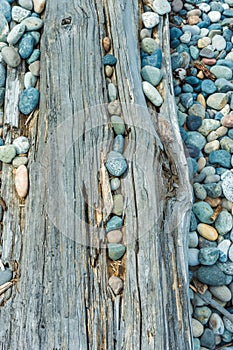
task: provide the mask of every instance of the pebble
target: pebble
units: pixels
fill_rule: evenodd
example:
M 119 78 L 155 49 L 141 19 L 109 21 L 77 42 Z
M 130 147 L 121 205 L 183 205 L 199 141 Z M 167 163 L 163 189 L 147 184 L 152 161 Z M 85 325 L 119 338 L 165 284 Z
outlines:
M 218 150 L 210 153 L 209 157 L 209 161 L 211 164 L 215 164 L 215 165 L 219 164 L 221 166 L 226 168 L 230 168 L 231 166 L 231 157 L 230 153 L 224 150 Z
M 116 215 L 121 216 L 123 212 L 124 203 L 123 196 L 121 194 L 117 194 L 113 196 L 113 201 L 114 205 L 113 206 L 112 213 Z
M 27 196 L 28 190 L 28 171 L 26 166 L 25 165 L 21 165 L 17 168 L 15 176 L 15 184 L 16 190 L 19 196 L 19 197 L 24 198 Z
M 232 78 L 232 70 L 229 68 L 224 66 L 216 65 L 210 68 L 210 72 L 215 75 L 216 78 L 222 78 L 227 80 L 231 80 Z
M 109 103 L 107 109 L 108 107 L 108 111 L 110 115 L 115 115 L 119 116 L 121 113 L 121 106 L 119 102 L 115 101 L 113 102 L 111 102 Z
M 108 283 L 109 283 L 110 288 L 112 289 L 115 295 L 116 295 L 120 294 L 123 289 L 124 284 L 123 283 L 122 279 L 118 278 L 120 277 L 115 276 L 111 276 Z
M 226 198 L 227 199 L 232 202 L 233 202 L 233 173 L 229 172 L 228 172 L 225 174 L 224 175 L 222 183 L 222 187 L 223 193 Z
M 106 167 L 110 174 L 114 176 L 121 176 L 126 171 L 128 166 L 127 165 L 126 159 L 119 153 L 114 151 L 111 151 L 108 156 L 106 164 Z
M 4 16 L 6 18 L 7 22 L 10 22 L 11 20 L 11 7 L 9 3 L 5 0 L 0 0 L 0 11 Z
M 198 245 L 198 236 L 196 231 L 192 231 L 194 232 L 189 232 L 189 236 L 188 243 L 189 241 L 188 247 L 191 248 L 196 248 Z
M 188 265 L 191 266 L 198 266 L 199 264 L 198 256 L 199 254 L 199 249 L 193 248 L 189 248 L 188 251 Z
M 14 158 L 16 155 L 16 150 L 14 146 L 12 145 L 3 145 L 5 146 L 0 146 L 0 160 L 5 163 L 11 163 L 11 162 Z
M 228 96 L 226 94 L 222 93 L 215 93 L 211 95 L 210 95 L 207 100 L 207 105 L 212 108 L 216 110 L 220 110 L 224 107 L 225 107 L 228 101 Z
M 30 147 L 30 145 L 29 141 L 26 137 L 22 136 L 21 136 L 17 138 L 13 141 L 13 144 L 15 147 L 17 154 L 23 154 L 27 153 Z
M 192 318 L 192 323 L 193 337 L 194 337 L 198 338 L 199 337 L 203 334 L 204 330 L 204 328 L 202 324 L 200 323 L 202 322 L 200 322 L 194 318 Z
M 230 301 L 232 297 L 230 289 L 226 286 L 213 286 L 209 288 L 213 296 L 221 301 L 226 302 Z
M 203 119 L 202 121 L 202 125 L 199 127 L 198 132 L 200 132 L 202 135 L 207 136 L 210 132 L 219 128 L 220 126 L 220 122 L 218 120 L 210 119 Z
M 142 40 L 141 45 L 142 50 L 150 55 L 151 54 L 154 52 L 157 47 L 157 44 L 155 40 L 151 38 L 146 38 Z
M 207 324 L 211 315 L 211 310 L 206 306 L 202 306 L 200 307 L 196 307 L 194 311 L 194 318 L 196 319 L 203 325 Z
M 121 135 L 117 135 L 114 139 L 112 150 L 116 152 L 123 153 L 124 149 L 124 137 Z
M 1 88 L 5 87 L 6 75 L 6 69 L 4 65 L 5 64 L 0 63 L 0 88 Z
M 228 211 L 223 210 L 219 215 L 217 218 L 215 222 L 215 227 L 219 234 L 222 235 L 223 235 L 230 231 L 232 228 L 233 227 L 232 216 Z
M 205 145 L 204 150 L 205 153 L 209 154 L 213 151 L 215 151 L 219 149 L 220 147 L 220 142 L 218 140 L 214 140 L 214 141 L 209 142 Z
M 115 101 L 117 97 L 117 91 L 116 87 L 113 83 L 109 83 L 108 86 L 108 92 L 109 100 L 111 101 Z
M 228 275 L 233 275 L 233 263 L 229 261 L 228 261 L 224 263 L 220 263 L 220 261 L 217 265 L 219 269 L 223 272 Z M 224 284 L 226 284 L 225 282 Z
M 215 338 L 214 334 L 212 330 L 208 328 L 205 328 L 204 332 L 200 339 L 200 342 L 201 346 L 207 347 L 209 349 L 215 349 Z
M 198 233 L 203 237 L 209 240 L 210 241 L 214 241 L 218 238 L 218 234 L 217 230 L 213 227 L 209 225 L 201 223 L 199 223 L 197 227 Z
M 215 35 L 212 40 L 212 44 L 216 50 L 221 51 L 225 49 L 226 45 L 226 41 L 222 35 Z
M 211 247 L 200 248 L 198 259 L 199 261 L 202 265 L 210 266 L 215 264 L 219 257 L 219 252 L 217 248 Z
M 25 26 L 26 27 L 26 31 L 33 31 L 38 30 L 42 28 L 44 23 L 42 22 L 44 21 L 39 18 L 35 17 L 29 17 L 25 18 L 22 22 Z
M 230 246 L 232 247 L 230 247 L 228 255 L 229 255 L 229 261 L 230 259 L 233 263 L 233 245 Z
M 125 124 L 122 118 L 116 115 L 113 115 L 111 118 L 111 120 L 112 126 L 116 135 L 123 135 L 125 131 Z
M 218 266 L 214 265 L 210 266 L 202 266 L 198 269 L 197 273 L 197 277 L 199 280 L 201 282 L 208 285 L 213 286 L 220 286 L 226 284 L 226 277 L 224 272 L 220 270 L 220 269 Z
M 162 50 L 160 48 L 156 48 L 154 52 L 150 55 L 147 56 L 142 59 L 142 67 L 143 67 L 147 65 L 152 66 L 157 68 L 161 68 L 162 62 Z
M 186 125 L 187 127 L 190 131 L 194 131 L 198 129 L 202 124 L 202 118 L 198 116 L 194 115 L 189 115 L 188 117 L 187 115 L 186 121 Z
M 213 223 L 213 219 L 211 218 L 214 212 L 213 211 L 213 210 L 209 204 L 205 202 L 201 201 L 196 203 L 193 205 L 193 211 L 194 213 L 202 223 L 209 224 Z
M 106 65 L 112 66 L 116 65 L 117 61 L 116 57 L 111 54 L 108 54 L 104 56 L 103 59 L 103 63 L 106 67 Z
M 0 270 L 0 285 L 2 285 L 8 282 L 12 279 L 13 275 L 12 271 L 10 271 L 7 267 L 4 271 Z
M 207 197 L 207 193 L 204 187 L 202 187 L 204 186 L 198 183 L 195 183 L 193 186 L 195 195 L 196 197 L 197 198 L 203 201 Z
M 153 28 L 157 25 L 159 24 L 159 15 L 155 13 L 151 12 L 144 12 L 142 15 L 142 21 L 145 27 L 149 29 Z
M 220 142 L 221 149 L 225 150 L 230 153 L 233 153 L 233 140 L 230 138 L 226 136 L 222 138 Z
M 110 78 L 112 75 L 114 70 L 113 67 L 112 67 L 108 65 L 106 65 L 105 68 L 105 72 L 106 76 Z
M 11 46 L 11 47 L 6 46 L 6 47 L 3 48 L 1 52 L 3 58 L 7 65 L 13 68 L 15 68 L 21 63 L 21 59 L 18 53 L 15 48 Z
M 107 235 L 107 239 L 109 243 L 121 243 L 123 236 L 121 231 L 119 230 L 112 230 L 114 231 L 110 231 Z
M 119 178 L 113 178 L 113 180 L 112 178 L 110 182 L 111 190 L 113 191 L 117 190 L 120 186 L 121 185 L 120 180 Z
M 233 114 L 228 115 L 224 116 L 221 120 L 222 125 L 228 128 L 233 128 Z
M 143 28 L 140 32 L 140 39 L 142 40 L 147 37 L 151 37 L 151 31 L 145 28 Z
M 220 316 L 216 313 L 212 313 L 209 320 L 209 327 L 214 331 L 212 332 L 216 335 L 222 335 L 224 332 L 224 324 Z M 221 287 L 209 287 L 212 288 L 223 288 Z
M 15 45 L 21 38 L 24 33 L 26 28 L 25 25 L 20 23 L 14 27 L 13 28 L 10 32 L 7 37 L 7 42 L 11 45 Z
M 35 86 L 37 82 L 37 77 L 36 77 L 30 72 L 26 72 L 24 78 L 24 85 L 25 89 L 29 88 L 30 87 L 35 87 Z
M 205 107 L 202 107 L 204 106 L 198 103 L 193 104 L 190 108 L 189 107 L 188 114 L 191 115 L 198 116 L 202 118 L 203 120 L 205 117 Z
M 44 11 L 46 2 L 46 0 L 33 0 L 34 10 L 36 13 L 40 14 Z
M 232 333 L 233 333 L 233 322 L 232 322 L 225 316 L 223 316 L 223 322 L 226 329 L 227 330 Z
M 33 4 L 31 0 L 18 0 L 18 4 L 22 7 L 26 9 L 31 10 L 33 9 Z
M 146 96 L 150 101 L 153 104 L 157 107 L 160 107 L 162 105 L 163 101 L 163 99 L 157 89 L 152 85 L 146 81 L 142 82 L 143 91 Z
M 19 51 L 18 52 L 22 59 L 26 59 L 32 54 L 34 45 L 34 38 L 29 34 L 31 33 L 26 33 L 25 35 L 24 33 L 18 44 Z
M 189 131 L 191 132 L 187 132 L 187 137 L 186 144 L 190 144 L 195 146 L 199 148 L 200 150 L 205 146 L 206 142 L 206 140 L 204 136 L 203 135 L 196 131 Z
M 14 158 L 12 162 L 12 165 L 16 168 L 17 168 L 22 165 L 27 165 L 28 163 L 28 158 L 26 157 L 18 156 Z
M 155 0 L 153 3 L 153 7 L 154 11 L 160 15 L 165 15 L 165 14 L 170 12 L 171 11 L 171 7 L 168 1 L 166 0 Z
M 211 22 L 214 23 L 219 22 L 219 21 L 221 17 L 221 13 L 217 11 L 210 11 L 208 14 L 208 16 Z
M 150 83 L 151 85 L 156 86 L 159 84 L 163 76 L 162 71 L 158 68 L 150 66 L 144 66 L 141 71 L 141 74 L 144 80 Z
M 12 9 L 12 19 L 16 22 L 20 23 L 21 22 L 25 19 L 31 15 L 31 11 L 30 11 L 19 6 L 13 6 Z
M 32 74 L 37 77 L 41 76 L 40 75 L 40 61 L 36 61 L 34 62 L 29 65 L 29 69 Z
M 108 246 L 108 255 L 110 259 L 115 261 L 121 259 L 125 253 L 126 251 L 126 247 L 124 245 L 120 244 L 113 243 L 109 243 Z
M 105 37 L 102 42 L 103 48 L 107 53 L 110 49 L 111 47 L 111 41 L 109 37 Z
M 9 33 L 9 26 L 7 21 L 3 14 L 0 11 L 0 40 L 1 42 L 5 42 L 7 41 L 7 37 Z
M 19 106 L 20 112 L 26 115 L 30 114 L 37 106 L 39 102 L 39 91 L 35 88 L 31 87 L 24 90 L 20 97 Z
M 226 262 L 228 258 L 228 254 L 230 245 L 231 245 L 231 241 L 227 239 L 224 239 L 223 241 L 219 243 L 217 247 L 219 251 L 219 261 L 222 262 Z
M 107 233 L 111 231 L 116 230 L 122 227 L 123 225 L 123 221 L 120 217 L 116 216 L 114 216 L 107 222 L 106 227 L 106 231 Z

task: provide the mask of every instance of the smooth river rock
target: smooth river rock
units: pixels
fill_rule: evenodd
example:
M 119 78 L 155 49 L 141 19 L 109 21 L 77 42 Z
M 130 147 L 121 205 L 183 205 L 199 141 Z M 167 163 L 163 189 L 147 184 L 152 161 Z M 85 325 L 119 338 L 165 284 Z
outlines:
M 28 190 L 28 171 L 26 166 L 25 165 L 21 165 L 17 168 L 15 176 L 15 185 L 17 193 L 18 193 L 19 197 L 24 198 L 27 196 Z
M 152 85 L 146 81 L 145 81 L 142 83 L 143 91 L 146 96 L 150 101 L 153 104 L 157 107 L 160 107 L 162 105 L 163 101 L 163 99 L 157 89 Z

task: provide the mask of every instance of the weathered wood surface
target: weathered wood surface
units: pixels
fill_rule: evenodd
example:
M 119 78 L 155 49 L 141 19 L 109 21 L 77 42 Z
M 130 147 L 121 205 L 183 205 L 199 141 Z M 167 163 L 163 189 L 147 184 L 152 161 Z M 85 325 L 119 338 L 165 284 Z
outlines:
M 138 41 L 139 6 L 131 0 L 75 1 L 49 0 L 47 6 L 44 33 L 42 37 L 42 54 L 40 115 L 31 121 L 30 190 L 23 215 L 19 213 L 20 208 L 8 173 L 10 168 L 3 173 L 3 190 L 9 209 L 4 218 L 3 241 L 3 260 L 18 260 L 22 278 L 12 292 L 12 296 L 0 311 L 0 343 L 2 349 L 65 349 L 120 349 L 157 349 L 192 349 L 190 326 L 186 254 L 186 239 L 189 223 L 190 193 L 186 163 L 177 124 L 172 90 L 167 31 L 168 20 L 161 24 L 159 34 L 164 53 L 165 84 L 164 88 L 165 100 L 159 115 L 149 112 L 141 87 L 139 46 Z M 98 178 L 101 150 L 106 155 L 110 148 L 113 137 L 104 105 L 107 101 L 106 84 L 101 61 L 103 54 L 100 42 L 107 33 L 112 39 L 114 53 L 117 57 L 116 76 L 124 118 L 130 129 L 125 154 L 129 163 L 129 171 L 122 181 L 122 191 L 126 200 L 125 209 L 125 241 L 127 245 L 127 254 L 122 263 L 120 274 L 125 280 L 123 295 L 114 299 L 107 286 L 110 269 L 106 253 L 103 227 L 95 228 L 96 207 L 99 203 Z M 65 18 L 70 18 L 71 23 L 63 25 Z

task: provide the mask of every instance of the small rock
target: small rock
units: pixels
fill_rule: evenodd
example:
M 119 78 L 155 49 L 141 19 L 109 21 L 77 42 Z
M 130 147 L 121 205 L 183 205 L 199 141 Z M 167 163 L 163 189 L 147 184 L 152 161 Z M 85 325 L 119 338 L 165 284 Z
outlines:
M 191 266 L 198 266 L 199 264 L 198 256 L 199 254 L 199 250 L 195 248 L 189 248 L 188 251 L 188 265 Z
M 116 65 L 117 61 L 116 57 L 111 54 L 108 54 L 104 56 L 103 59 L 103 63 L 106 67 L 106 65 L 112 66 Z
M 38 30 L 42 28 L 44 23 L 40 18 L 34 17 L 29 17 L 25 18 L 22 22 L 25 26 L 26 27 L 26 31 L 33 31 Z
M 11 47 L 6 46 L 6 47 L 3 48 L 1 52 L 3 58 L 7 65 L 13 68 L 15 68 L 21 63 L 21 59 L 18 53 L 15 48 L 11 46 Z
M 233 173 L 229 172 L 227 172 L 223 178 L 222 187 L 223 193 L 226 198 L 227 199 L 232 202 L 233 202 Z
M 202 223 L 209 224 L 213 223 L 213 219 L 211 218 L 214 212 L 213 211 L 213 210 L 209 204 L 205 202 L 201 201 L 196 203 L 193 205 L 193 211 L 194 213 Z M 206 226 L 205 227 L 206 229 Z
M 212 330 L 208 328 L 205 328 L 203 335 L 201 337 L 200 342 L 203 347 L 207 347 L 209 349 L 215 349 L 215 336 Z
M 229 258 L 233 263 L 233 246 L 232 244 L 229 250 Z
M 223 66 L 218 65 L 211 67 L 210 72 L 215 75 L 216 78 L 222 78 L 227 80 L 231 80 L 232 78 L 232 70 L 230 68 Z
M 140 39 L 142 40 L 147 37 L 151 37 L 151 31 L 145 28 L 143 28 L 140 32 Z
M 45 8 L 46 0 L 33 0 L 34 7 L 34 11 L 39 14 L 41 14 L 43 12 Z
M 116 230 L 122 227 L 123 225 L 123 221 L 120 217 L 116 216 L 114 216 L 107 222 L 106 227 L 106 231 L 107 233 L 111 231 Z
M 226 136 L 222 138 L 220 142 L 220 144 L 221 148 L 225 150 L 230 153 L 233 153 L 233 140 L 230 138 Z
M 37 77 L 41 76 L 40 75 L 40 61 L 37 61 L 33 62 L 33 63 L 29 65 L 29 69 L 32 74 Z
M 107 162 L 106 163 L 106 167 L 110 174 L 114 176 L 120 176 L 126 171 L 128 166 L 127 165 L 126 159 L 119 153 L 114 151 L 111 151 L 108 156 Z
M 198 223 L 197 229 L 200 235 L 205 238 L 209 240 L 210 241 L 215 241 L 218 237 L 218 233 L 215 228 L 211 226 L 206 224 L 200 223 L 199 225 Z
M 232 333 L 233 333 L 233 322 L 229 320 L 226 316 L 223 316 L 223 322 L 226 329 L 227 330 Z
M 33 4 L 31 0 L 18 0 L 18 4 L 22 7 L 28 10 L 32 10 L 33 8 Z
M 159 18 L 158 14 L 151 12 L 144 12 L 142 15 L 142 21 L 145 27 L 149 29 L 154 28 L 159 22 Z
M 123 153 L 124 149 L 124 137 L 122 135 L 118 135 L 114 138 L 114 142 L 113 145 L 112 150 L 116 152 Z
M 111 102 L 109 103 L 107 109 L 108 107 L 108 111 L 110 115 L 115 115 L 119 116 L 121 113 L 121 106 L 119 102 L 115 101 L 113 102 Z
M 6 19 L 8 23 L 9 22 L 11 21 L 11 7 L 9 3 L 5 0 L 0 0 L 0 13 L 2 13 Z
M 204 106 L 198 103 L 193 104 L 190 108 L 189 107 L 188 114 L 191 115 L 197 116 L 203 119 L 205 118 L 205 107 L 202 107 Z
M 19 196 L 19 197 L 24 198 L 27 196 L 28 190 L 28 171 L 26 166 L 25 165 L 21 165 L 17 168 L 15 178 L 15 184 L 16 190 Z
M 207 198 L 207 193 L 204 187 L 202 187 L 204 186 L 198 183 L 195 183 L 193 186 L 195 195 L 196 197 L 197 198 L 201 200 L 205 200 L 206 196 Z
M 220 142 L 218 140 L 214 140 L 214 141 L 209 142 L 205 145 L 204 150 L 205 153 L 209 154 L 213 151 L 215 151 L 219 149 L 220 147 Z
M 143 51 L 149 54 L 152 54 L 154 52 L 158 45 L 157 44 L 155 40 L 151 38 L 146 38 L 142 40 L 141 45 Z
M 198 245 L 198 236 L 196 231 L 192 231 L 194 232 L 189 232 L 189 236 L 188 243 L 189 241 L 188 247 L 191 248 L 196 248 Z
M 109 243 L 121 243 L 123 236 L 121 231 L 119 230 L 112 230 L 114 231 L 110 231 L 107 235 L 107 239 Z
M 26 28 L 25 25 L 20 23 L 14 27 L 13 28 L 10 32 L 7 37 L 7 42 L 11 45 L 15 45 L 21 38 L 24 33 Z
M 117 194 L 113 196 L 113 201 L 114 205 L 112 211 L 113 214 L 120 216 L 122 215 L 123 211 L 124 202 L 123 197 L 121 194 Z
M 12 279 L 13 275 L 12 271 L 10 271 L 7 267 L 3 272 L 0 268 L 0 286 L 8 282 Z
M 21 165 L 27 165 L 28 163 L 28 159 L 29 158 L 25 157 L 17 156 L 19 157 L 15 157 L 12 162 L 12 165 L 16 168 L 17 168 Z
M 224 263 L 217 263 L 218 268 L 227 275 L 231 275 L 232 277 L 233 273 L 233 263 L 229 261 L 228 261 Z M 225 282 L 224 284 L 226 284 Z
M 157 68 L 161 68 L 162 62 L 162 52 L 161 48 L 157 47 L 155 50 L 152 54 L 147 56 L 142 59 L 142 67 L 143 67 L 147 65 L 152 66 Z
M 209 320 L 209 326 L 212 330 L 215 335 L 222 335 L 224 332 L 224 324 L 220 316 L 216 313 L 212 313 Z M 209 287 L 212 288 L 221 288 L 226 286 L 221 286 L 223 287 Z
M 215 35 L 212 40 L 212 44 L 216 50 L 221 51 L 225 49 L 226 47 L 226 41 L 222 35 Z
M 207 136 L 210 132 L 219 128 L 220 126 L 220 122 L 218 120 L 210 119 L 204 119 L 203 121 L 202 119 L 202 124 L 200 128 L 198 130 L 202 135 Z
M 36 77 L 30 72 L 26 72 L 25 76 L 24 77 L 24 85 L 25 89 L 27 89 L 31 87 L 35 87 L 35 86 L 37 82 L 37 77 Z
M 114 70 L 113 67 L 106 65 L 105 68 L 105 72 L 106 76 L 110 78 L 112 75 Z
M 215 264 L 219 257 L 219 252 L 217 248 L 211 247 L 200 248 L 198 259 L 199 261 L 202 265 L 210 266 Z
M 223 241 L 219 243 L 217 247 L 220 253 L 219 257 L 219 261 L 222 262 L 226 262 L 228 258 L 228 254 L 229 248 L 231 244 L 231 241 L 227 239 L 224 239 Z
M 6 69 L 4 65 L 5 64 L 1 64 L 0 62 L 0 88 L 1 88 L 5 87 L 6 75 Z
M 29 141 L 26 137 L 22 136 L 21 136 L 17 138 L 13 141 L 13 144 L 15 147 L 17 154 L 23 154 L 27 153 L 30 147 L 30 145 Z
M 226 94 L 222 93 L 215 93 L 211 95 L 210 95 L 207 100 L 207 105 L 211 108 L 215 109 L 216 110 L 221 110 L 227 104 L 228 100 L 228 96 Z
M 160 107 L 162 105 L 163 101 L 163 99 L 157 89 L 152 85 L 146 81 L 145 81 L 142 83 L 143 91 L 146 96 L 150 101 L 153 104 L 157 107 Z
M 3 146 L 0 146 L 0 161 L 4 162 L 5 163 L 11 163 L 11 162 L 14 158 L 16 155 L 16 150 L 14 146 L 15 145 L 7 145 Z
M 39 99 L 39 91 L 35 88 L 34 88 L 31 87 L 24 90 L 20 97 L 19 106 L 20 112 L 26 115 L 30 114 L 36 107 L 38 105 Z
M 228 128 L 233 128 L 233 114 L 228 115 L 224 116 L 221 120 L 222 125 Z
M 160 15 L 165 15 L 165 14 L 170 12 L 171 11 L 171 7 L 167 0 L 157 0 L 153 2 L 153 7 L 154 11 Z
M 212 286 L 208 289 L 210 289 L 210 291 L 214 297 L 221 301 L 226 302 L 230 301 L 232 297 L 230 289 L 226 286 Z
M 219 22 L 219 21 L 221 17 L 221 13 L 218 11 L 210 11 L 208 14 L 208 16 L 211 22 L 214 23 Z
M 40 55 L 41 53 L 39 49 L 34 49 L 32 53 L 28 59 L 27 58 L 27 62 L 29 65 L 35 62 L 35 61 L 39 61 Z M 35 43 L 35 38 L 34 41 Z M 33 37 L 34 39 L 34 36 Z
M 233 226 L 232 215 L 228 212 L 223 210 L 219 215 L 216 220 L 215 223 L 215 227 L 218 232 L 220 235 L 224 235 L 225 234 L 231 230 Z
M 202 306 L 200 307 L 196 307 L 194 310 L 194 315 L 195 319 L 196 319 L 203 325 L 207 324 L 208 321 L 211 315 L 211 310 L 206 306 Z
M 113 178 L 113 180 L 112 178 L 110 182 L 111 190 L 113 191 L 117 190 L 120 186 L 121 182 L 120 184 L 120 179 L 118 178 Z
M 111 41 L 109 37 L 105 37 L 103 40 L 103 42 L 102 42 L 104 50 L 107 52 L 110 50 L 111 46 Z
M 34 38 L 29 34 L 31 33 L 27 33 L 23 35 L 18 44 L 19 50 L 19 55 L 22 57 L 20 58 L 27 59 L 32 54 L 34 45 Z
M 120 293 L 123 289 L 123 282 L 119 277 L 115 276 L 111 276 L 108 283 L 109 283 L 110 288 L 112 289 L 115 295 L 121 294 Z
M 12 9 L 12 19 L 16 22 L 20 23 L 21 22 L 25 19 L 31 15 L 31 11 L 21 8 L 23 7 L 17 6 L 13 6 Z
M 122 118 L 116 115 L 113 115 L 111 118 L 112 126 L 116 135 L 123 135 L 125 131 L 125 124 Z
M 228 169 L 231 168 L 231 157 L 230 153 L 224 150 L 218 150 L 210 153 L 209 158 L 209 162 L 216 165 L 218 164 L 223 167 L 228 168 Z
M 148 82 L 154 86 L 157 86 L 160 82 L 163 76 L 162 71 L 158 68 L 150 66 L 144 66 L 141 71 L 141 74 L 144 80 Z
M 8 23 L 6 19 L 2 13 L 0 13 L 0 42 L 5 42 L 7 41 L 7 37 L 9 33 L 9 27 Z
M 197 320 L 193 318 L 192 319 L 192 325 L 193 337 L 194 337 L 198 338 L 199 337 L 203 334 L 204 330 L 204 328 L 202 324 Z
M 115 101 L 117 97 L 117 91 L 116 87 L 113 83 L 109 83 L 108 86 L 108 92 L 109 100 L 111 101 Z
M 121 259 L 125 253 L 126 252 L 126 248 L 125 246 L 121 244 L 109 243 L 108 246 L 108 255 L 110 259 L 115 261 Z
M 214 265 L 210 266 L 202 266 L 198 269 L 197 273 L 197 277 L 199 280 L 201 282 L 208 285 L 213 286 L 218 286 L 225 285 L 226 283 L 226 276 L 224 272 L 220 270 L 220 269 L 218 266 Z

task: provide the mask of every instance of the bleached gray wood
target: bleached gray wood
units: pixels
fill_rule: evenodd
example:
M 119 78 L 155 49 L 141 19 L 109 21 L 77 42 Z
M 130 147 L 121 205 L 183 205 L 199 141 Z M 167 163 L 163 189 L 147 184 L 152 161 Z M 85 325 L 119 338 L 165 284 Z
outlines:
M 40 116 L 32 121 L 29 171 L 30 177 L 30 189 L 25 208 L 25 229 L 17 240 L 11 239 L 12 251 L 8 243 L 4 243 L 5 257 L 19 260 L 21 275 L 18 291 L 14 288 L 12 297 L 5 305 L 0 314 L 0 343 L 2 349 L 67 349 L 71 350 L 100 349 L 157 349 L 192 349 L 188 302 L 188 290 L 186 254 L 186 239 L 189 223 L 190 196 L 187 167 L 176 120 L 169 59 L 168 20 L 161 24 L 159 33 L 164 53 L 165 86 L 164 90 L 165 100 L 159 114 L 149 110 L 141 88 L 139 44 L 138 39 L 140 7 L 133 1 L 83 1 L 47 0 L 44 34 L 42 38 L 41 86 Z M 106 155 L 111 148 L 113 136 L 104 104 L 107 100 L 107 90 L 102 61 L 101 39 L 107 34 L 111 36 L 114 53 L 118 60 L 115 75 L 122 107 L 122 115 L 128 126 L 127 146 L 125 153 L 130 168 L 122 180 L 122 192 L 125 198 L 125 243 L 127 247 L 126 259 L 122 261 L 123 269 L 120 273 L 125 282 L 123 295 L 114 299 L 107 286 L 110 262 L 107 258 L 103 225 L 95 228 L 96 206 L 100 205 L 98 177 L 101 151 Z M 18 223 L 17 212 L 12 207 L 13 219 Z M 7 197 L 17 206 L 13 194 Z M 9 235 L 5 227 L 4 237 Z M 4 173 L 3 180 L 10 174 Z

